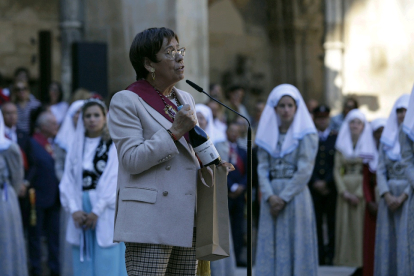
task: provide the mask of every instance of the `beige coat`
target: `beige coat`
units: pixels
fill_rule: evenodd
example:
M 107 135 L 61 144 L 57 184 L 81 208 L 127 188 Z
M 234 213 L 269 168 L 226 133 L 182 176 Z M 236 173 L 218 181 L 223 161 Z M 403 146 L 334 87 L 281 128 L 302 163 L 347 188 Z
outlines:
M 150 106 L 136 94 L 130 91 L 124 90 L 115 94 L 111 101 L 108 117 L 108 125 L 111 136 L 117 148 L 119 163 L 117 194 L 114 233 L 114 241 L 159 244 L 186 247 L 191 247 L 193 232 L 196 201 L 196 186 L 199 164 L 192 149 L 183 137 L 175 144 L 167 131 L 173 124 Z M 178 90 L 177 97 L 182 104 L 190 104 L 194 110 L 194 100 L 189 93 Z

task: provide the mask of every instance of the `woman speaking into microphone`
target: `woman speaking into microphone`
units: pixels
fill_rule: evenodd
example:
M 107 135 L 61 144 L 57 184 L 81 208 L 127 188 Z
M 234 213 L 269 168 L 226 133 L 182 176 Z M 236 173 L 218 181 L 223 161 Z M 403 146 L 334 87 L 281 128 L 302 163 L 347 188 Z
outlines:
M 127 88 L 115 94 L 111 102 L 108 123 L 109 131 L 118 151 L 119 165 L 116 208 L 115 216 L 114 241 L 125 242 L 126 248 L 126 267 L 129 275 L 196 275 L 195 239 L 195 218 L 197 173 L 200 165 L 192 147 L 189 143 L 190 139 L 188 134 L 197 124 L 194 99 L 190 94 L 174 87 L 175 84 L 184 78 L 184 62 L 185 48 L 179 45 L 178 35 L 168 28 L 150 28 L 137 34 L 130 48 L 130 60 L 135 71 L 137 80 Z M 184 106 L 178 111 L 180 105 Z M 229 170 L 231 165 L 227 163 Z

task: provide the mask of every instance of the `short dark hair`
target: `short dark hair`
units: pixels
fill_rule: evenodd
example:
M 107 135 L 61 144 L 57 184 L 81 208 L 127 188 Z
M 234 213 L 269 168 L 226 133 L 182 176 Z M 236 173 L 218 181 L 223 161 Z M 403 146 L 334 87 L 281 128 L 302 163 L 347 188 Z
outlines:
M 150 28 L 143 31 L 137 34 L 134 39 L 131 45 L 129 55 L 130 60 L 133 67 L 136 73 L 136 79 L 146 78 L 149 73 L 144 66 L 145 57 L 155 63 L 159 62 L 156 57 L 156 55 L 160 50 L 163 44 L 164 38 L 167 38 L 169 43 L 174 37 L 179 43 L 178 35 L 175 32 L 167 28 L 164 27 L 160 28 Z

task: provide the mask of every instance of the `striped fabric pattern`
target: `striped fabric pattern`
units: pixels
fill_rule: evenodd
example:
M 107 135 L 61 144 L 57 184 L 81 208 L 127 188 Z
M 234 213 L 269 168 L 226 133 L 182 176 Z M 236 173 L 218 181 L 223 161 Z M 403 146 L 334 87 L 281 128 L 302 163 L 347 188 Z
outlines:
M 30 115 L 31 111 L 35 109 L 41 105 L 40 101 L 36 99 L 33 95 L 30 95 L 30 100 L 29 100 L 24 108 L 20 107 L 19 104 L 16 104 L 18 113 L 18 116 L 17 129 L 27 132 L 25 133 L 29 133 L 30 129 Z

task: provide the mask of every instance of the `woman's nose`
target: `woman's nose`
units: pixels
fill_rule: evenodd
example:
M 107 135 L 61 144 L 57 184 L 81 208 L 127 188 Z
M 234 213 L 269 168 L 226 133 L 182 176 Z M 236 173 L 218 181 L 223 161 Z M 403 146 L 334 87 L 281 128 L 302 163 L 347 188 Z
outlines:
M 177 52 L 175 58 L 176 56 L 176 61 L 179 62 L 183 60 L 184 58 L 181 54 Z

